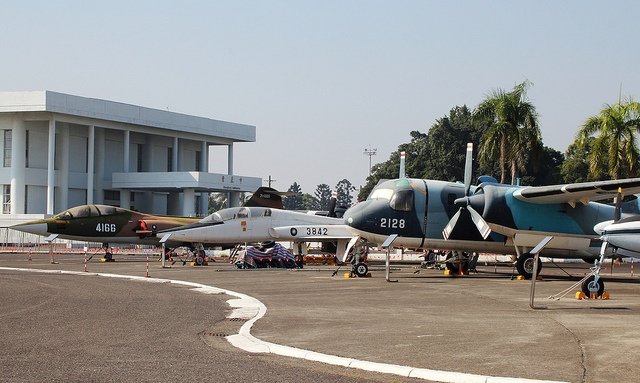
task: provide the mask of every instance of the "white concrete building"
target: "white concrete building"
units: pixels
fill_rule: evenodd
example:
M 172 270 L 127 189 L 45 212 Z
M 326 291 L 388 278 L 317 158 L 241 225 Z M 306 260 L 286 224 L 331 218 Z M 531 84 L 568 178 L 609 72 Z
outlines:
M 48 91 L 0 92 L 0 149 L 4 155 L 0 172 L 0 184 L 2 195 L 1 221 L 7 221 L 7 215 L 14 217 L 54 214 L 70 207 L 83 204 L 110 204 L 152 213 L 190 216 L 207 214 L 208 192 L 227 191 L 232 195 L 232 205 L 237 204 L 237 193 L 252 192 L 262 185 L 261 178 L 233 174 L 233 149 L 236 142 L 255 142 L 256 136 L 255 126 L 233 123 L 110 101 L 76 96 Z M 227 158 L 218 159 L 227 162 L 227 174 L 208 173 L 209 146 L 220 145 L 227 147 Z

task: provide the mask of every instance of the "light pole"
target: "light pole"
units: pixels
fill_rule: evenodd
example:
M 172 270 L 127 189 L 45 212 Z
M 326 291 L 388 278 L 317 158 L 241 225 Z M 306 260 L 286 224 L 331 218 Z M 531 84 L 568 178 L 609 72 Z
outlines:
M 271 187 L 272 183 L 277 181 L 273 179 L 272 178 L 270 174 L 268 177 L 269 178 L 262 181 L 267 182 L 268 182 L 268 187 L 272 188 Z
M 377 154 L 377 148 L 365 148 L 363 154 L 369 156 L 369 175 L 371 175 L 371 161 L 372 161 L 371 157 Z

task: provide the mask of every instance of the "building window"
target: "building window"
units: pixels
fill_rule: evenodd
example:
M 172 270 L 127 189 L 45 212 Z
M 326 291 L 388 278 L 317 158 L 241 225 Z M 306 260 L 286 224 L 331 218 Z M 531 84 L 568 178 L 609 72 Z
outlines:
M 195 170 L 198 171 L 203 171 L 203 169 L 201 167 L 201 153 L 200 151 L 196 151 L 195 164 Z
M 143 145 L 141 144 L 137 144 L 137 157 L 136 172 L 142 172 L 143 166 Z
M 167 170 L 168 172 L 172 172 L 173 170 L 173 149 L 172 147 L 168 147 L 167 150 Z
M 3 208 L 2 210 L 3 214 L 10 214 L 11 212 L 11 195 L 10 197 L 11 186 L 9 185 L 3 185 L 3 199 L 2 197 L 3 204 Z
M 135 194 L 136 194 L 135 192 L 131 192 L 130 195 L 130 200 L 131 202 L 135 202 Z
M 104 190 L 104 200 L 115 201 L 119 201 L 120 199 L 120 191 L 114 190 Z
M 25 133 L 25 168 L 29 168 L 29 130 L 26 130 Z
M 3 166 L 6 167 L 11 167 L 12 147 L 12 130 L 4 130 L 3 132 L 4 138 L 3 161 Z

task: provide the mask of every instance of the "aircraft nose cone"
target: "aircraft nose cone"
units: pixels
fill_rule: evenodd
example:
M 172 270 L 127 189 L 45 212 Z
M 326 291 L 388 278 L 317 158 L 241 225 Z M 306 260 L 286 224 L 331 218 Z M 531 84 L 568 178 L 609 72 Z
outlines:
M 11 227 L 16 230 L 28 233 L 44 236 L 48 234 L 47 229 L 47 224 L 42 222 L 27 222 L 27 223 L 15 225 Z
M 346 224 L 356 229 L 361 228 L 362 224 L 362 213 L 363 207 L 366 203 L 361 203 L 348 209 L 344 212 L 343 219 L 345 220 Z

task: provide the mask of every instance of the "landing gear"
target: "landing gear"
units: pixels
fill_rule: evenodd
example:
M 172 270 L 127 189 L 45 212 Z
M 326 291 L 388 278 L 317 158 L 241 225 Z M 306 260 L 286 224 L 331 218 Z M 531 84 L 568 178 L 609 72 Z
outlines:
M 525 277 L 525 279 L 531 279 L 533 275 L 534 259 L 534 255 L 528 252 L 520 255 L 517 259 L 516 264 L 516 268 L 519 274 Z M 542 263 L 538 261 L 537 268 L 537 275 L 539 275 L 542 268 Z
M 105 251 L 105 254 L 103 258 L 104 262 L 112 262 L 114 261 L 113 256 L 108 243 L 103 243 L 103 247 Z
M 452 274 L 466 274 L 469 269 L 469 261 L 464 254 L 465 253 L 455 252 L 448 252 L 446 256 L 446 261 L 445 265 L 447 270 Z
M 600 297 L 604 292 L 604 282 L 600 276 L 600 271 L 604 262 L 608 242 L 604 241 L 601 247 L 600 257 L 594 262 L 594 265 L 591 269 L 593 275 L 590 276 L 584 280 L 581 286 L 581 290 L 587 297 L 591 297 L 593 293 Z
M 596 296 L 601 296 L 604 292 L 604 282 L 599 275 L 592 275 L 585 280 L 582 284 L 581 289 L 584 294 L 588 297 L 592 297 L 592 294 L 596 294 Z
M 368 272 L 368 268 L 367 264 L 362 262 L 358 262 L 353 266 L 352 271 L 359 277 L 366 277 Z

